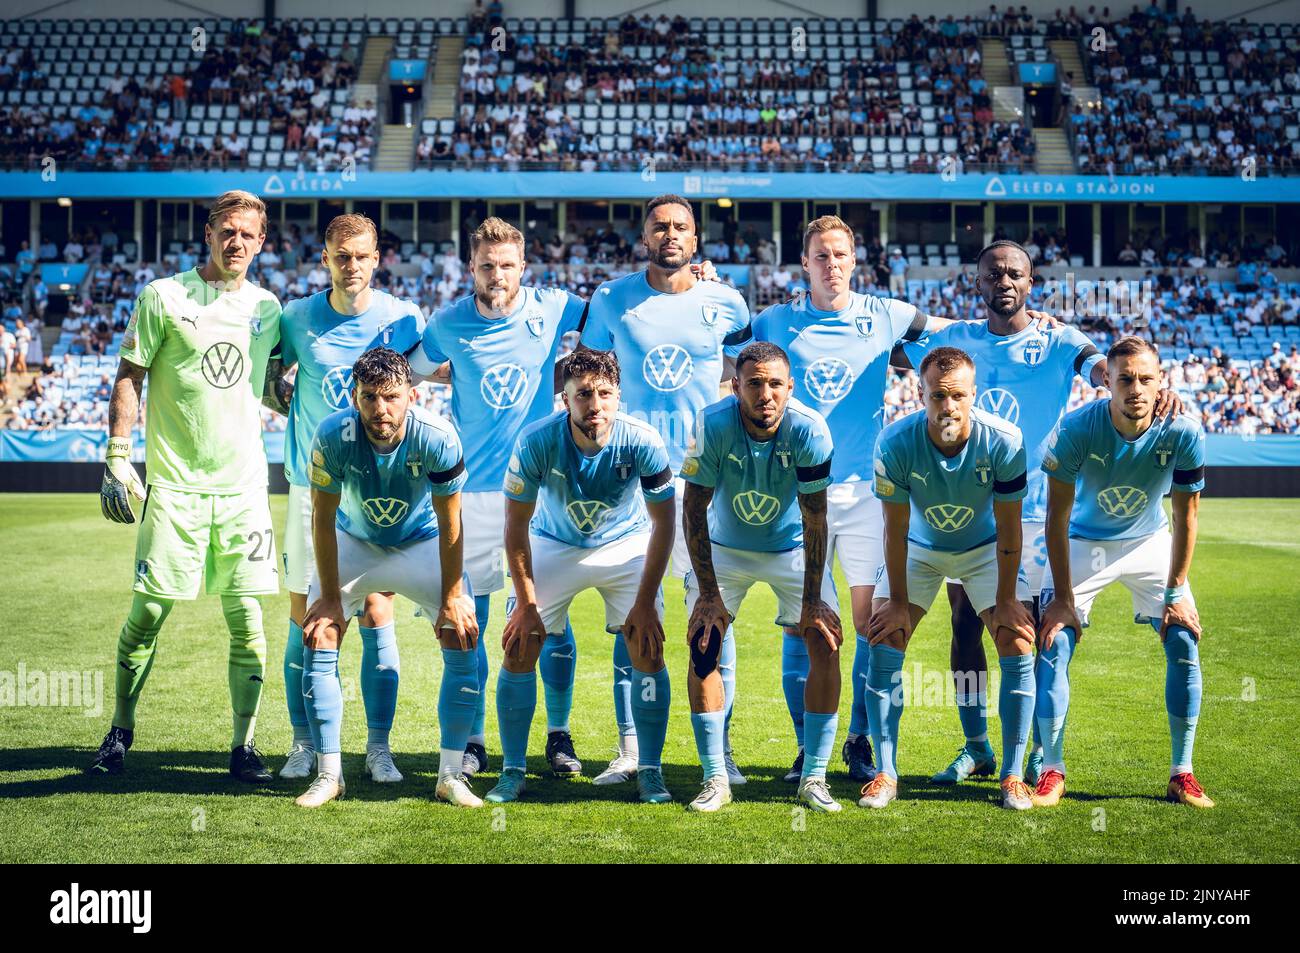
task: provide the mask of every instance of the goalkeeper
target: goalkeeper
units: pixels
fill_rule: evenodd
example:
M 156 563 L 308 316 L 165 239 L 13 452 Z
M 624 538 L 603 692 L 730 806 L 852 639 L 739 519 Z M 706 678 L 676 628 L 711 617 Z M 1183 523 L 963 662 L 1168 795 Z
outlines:
M 267 219 L 264 203 L 251 193 L 230 190 L 214 200 L 204 232 L 211 256 L 204 266 L 151 282 L 139 296 L 120 350 L 120 364 L 111 399 L 107 464 L 100 495 L 104 517 L 123 524 L 136 522 L 132 502 L 143 503 L 136 545 L 133 603 L 118 637 L 115 710 L 111 726 L 89 770 L 93 773 L 119 773 L 134 738 L 136 705 L 156 657 L 157 636 L 175 601 L 196 599 L 201 586 L 219 595 L 230 636 L 228 674 L 233 716 L 230 774 L 250 784 L 272 780 L 254 746 L 253 735 L 264 677 L 266 648 L 259 595 L 278 592 L 277 565 L 267 491 L 267 464 L 262 441 L 259 409 L 269 355 L 279 338 L 280 305 L 274 296 L 244 279 L 265 238 Z M 148 493 L 129 460 L 132 432 L 146 376 L 149 382 L 146 446 Z

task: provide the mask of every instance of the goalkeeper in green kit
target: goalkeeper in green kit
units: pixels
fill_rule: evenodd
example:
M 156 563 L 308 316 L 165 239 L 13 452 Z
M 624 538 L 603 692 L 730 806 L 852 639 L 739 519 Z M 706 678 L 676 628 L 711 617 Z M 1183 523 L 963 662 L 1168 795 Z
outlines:
M 279 339 L 280 306 L 275 296 L 244 279 L 265 238 L 267 219 L 264 203 L 251 193 L 230 190 L 213 201 L 204 235 L 211 257 L 202 267 L 151 282 L 140 295 L 121 344 L 120 363 L 110 402 L 109 439 L 100 501 L 106 519 L 134 524 L 133 502 L 142 504 L 135 554 L 134 598 L 118 639 L 115 708 L 112 724 L 89 770 L 93 773 L 119 773 L 133 741 L 136 705 L 154 661 L 159 632 L 176 600 L 196 599 L 201 588 L 219 595 L 230 636 L 228 674 L 233 716 L 230 775 L 248 783 L 269 782 L 272 778 L 252 744 L 264 676 L 266 648 L 259 596 L 278 592 L 277 561 L 268 502 L 267 469 L 259 413 L 269 355 Z M 130 461 L 131 438 L 145 378 L 149 381 L 146 432 L 147 493 Z

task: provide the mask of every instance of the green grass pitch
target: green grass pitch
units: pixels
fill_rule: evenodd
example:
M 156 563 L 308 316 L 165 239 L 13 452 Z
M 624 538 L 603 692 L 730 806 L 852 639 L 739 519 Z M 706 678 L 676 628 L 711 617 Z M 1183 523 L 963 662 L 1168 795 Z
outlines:
M 805 814 L 782 779 L 795 747 L 780 685 L 774 599 L 766 588 L 755 589 L 738 620 L 738 697 L 732 731 L 737 760 L 750 779 L 733 806 L 714 816 L 692 816 L 683 807 L 698 789 L 699 774 L 685 697 L 684 612 L 679 584 L 669 579 L 666 590 L 673 705 L 664 771 L 677 803 L 653 808 L 635 803 L 634 786 L 595 788 L 589 780 L 605 765 L 614 742 L 610 637 L 602 631 L 603 610 L 593 592 L 580 597 L 571 615 L 580 648 L 572 728 L 585 777 L 567 782 L 533 775 L 524 804 L 460 812 L 434 801 L 438 659 L 435 640 L 409 602 L 398 601 L 403 681 L 392 745 L 406 782 L 382 787 L 362 779 L 365 725 L 356 679 L 360 649 L 354 630 L 344 648 L 346 800 L 309 812 L 294 807 L 298 781 L 250 790 L 225 776 L 229 721 L 223 626 L 217 598 L 178 605 L 164 628 L 157 661 L 139 707 L 136 745 L 122 777 L 94 779 L 82 774 L 111 717 L 115 639 L 130 599 L 134 530 L 105 522 L 93 495 L 8 495 L 0 508 L 0 550 L 4 555 L 0 672 L 91 672 L 104 677 L 104 711 L 94 717 L 75 707 L 0 706 L 0 862 L 670 861 L 1255 862 L 1300 861 L 1300 800 L 1290 791 L 1300 723 L 1293 638 L 1300 607 L 1295 567 L 1300 551 L 1300 500 L 1206 500 L 1192 580 L 1207 635 L 1202 643 L 1205 695 L 1196 754 L 1197 774 L 1219 806 L 1204 813 L 1162 802 L 1169 754 L 1163 698 L 1164 658 L 1152 629 L 1131 624 L 1128 595 L 1116 588 L 1103 595 L 1073 666 L 1068 795 L 1062 807 L 1016 814 L 998 809 L 994 780 L 940 790 L 926 780 L 948 761 L 960 740 L 956 712 L 935 690 L 946 682 L 949 638 L 943 596 L 914 638 L 906 667 L 922 690 L 910 694 L 902 723 L 900 800 L 883 812 L 861 810 L 837 754 L 848 723 L 851 641 L 842 660 L 845 690 L 830 786 L 846 807 L 839 816 Z M 269 670 L 256 739 L 277 770 L 289 740 L 280 662 L 286 632 L 287 594 L 264 600 Z M 540 703 L 530 745 L 530 773 L 543 769 L 544 710 Z M 489 684 L 488 749 L 499 768 L 494 676 Z M 497 594 L 487 646 L 499 661 L 503 594 Z M 273 497 L 276 527 L 282 527 L 285 497 Z M 496 781 L 494 772 L 473 782 L 480 796 Z

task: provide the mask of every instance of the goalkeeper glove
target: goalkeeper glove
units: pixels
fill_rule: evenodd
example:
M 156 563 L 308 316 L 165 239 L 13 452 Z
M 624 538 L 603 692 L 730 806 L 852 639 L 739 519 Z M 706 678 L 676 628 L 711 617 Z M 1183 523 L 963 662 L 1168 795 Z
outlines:
M 101 509 L 107 520 L 123 523 L 135 523 L 135 518 L 130 505 L 130 496 L 142 502 L 146 499 L 145 488 L 136 470 L 130 461 L 131 440 L 125 437 L 109 437 L 106 454 L 106 466 L 101 486 Z

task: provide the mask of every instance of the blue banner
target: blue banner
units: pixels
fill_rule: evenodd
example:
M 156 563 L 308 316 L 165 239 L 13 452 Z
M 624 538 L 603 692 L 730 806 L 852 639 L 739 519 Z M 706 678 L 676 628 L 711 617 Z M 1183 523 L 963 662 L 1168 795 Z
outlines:
M 59 429 L 46 431 L 0 430 L 0 462 L 103 462 L 107 440 L 107 430 Z M 264 432 L 263 437 L 269 464 L 283 464 L 284 432 Z M 139 463 L 145 461 L 144 434 L 138 431 L 133 436 L 133 461 Z
M 1208 466 L 1233 467 L 1245 466 L 1264 467 L 1300 467 L 1300 434 L 1250 435 L 1224 434 L 1209 434 L 1206 438 L 1206 460 Z
M 390 80 L 394 82 L 408 83 L 413 82 L 422 82 L 425 76 L 427 65 L 425 60 L 413 59 L 392 59 L 390 63 Z
M 1027 62 L 1019 64 L 1019 75 L 1021 84 L 1030 84 L 1049 85 L 1056 83 L 1056 76 L 1055 63 L 1033 63 Z
M 40 268 L 40 278 L 48 286 L 66 285 L 77 286 L 84 280 L 88 270 L 87 264 L 41 263 Z
M 646 199 L 668 191 L 694 198 L 812 199 L 952 201 L 975 200 L 1091 202 L 1243 202 L 1300 203 L 1300 176 L 1266 177 L 1244 181 L 1241 176 L 1120 176 L 955 174 L 891 174 L 724 172 L 594 172 L 424 171 L 411 172 L 302 173 L 206 172 L 131 173 L 62 172 L 56 183 L 47 183 L 35 172 L 0 172 L 0 197 L 12 199 L 63 197 L 80 198 L 207 199 L 230 189 L 245 189 L 265 198 L 415 199 L 420 198 Z

